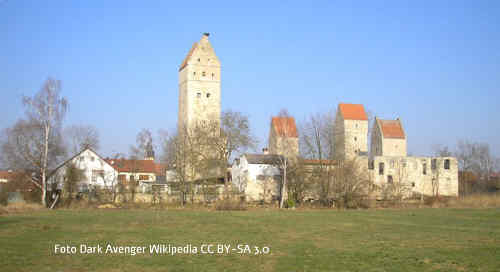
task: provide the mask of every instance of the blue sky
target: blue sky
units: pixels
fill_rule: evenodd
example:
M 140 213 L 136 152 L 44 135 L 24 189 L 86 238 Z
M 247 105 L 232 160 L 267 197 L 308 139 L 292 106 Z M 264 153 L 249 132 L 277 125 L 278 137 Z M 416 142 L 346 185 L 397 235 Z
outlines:
M 190 1 L 0 1 L 0 93 L 3 109 L 0 119 L 0 128 L 11 126 L 23 113 L 20 97 L 34 94 L 49 75 L 63 82 L 63 95 L 70 100 L 70 110 L 64 124 L 91 124 L 97 127 L 101 136 L 101 153 L 106 156 L 118 151 L 126 153 L 141 129 L 172 129 L 176 127 L 178 100 L 178 67 L 194 42 L 199 40 L 203 32 L 211 32 L 210 39 L 222 64 L 222 108 L 248 113 L 254 132 L 264 145 L 268 135 L 270 117 L 284 107 L 301 122 L 310 114 L 334 109 L 338 102 L 361 103 L 380 118 L 402 118 L 407 133 L 409 152 L 415 155 L 431 154 L 432 144 L 445 144 L 454 146 L 458 139 L 489 142 L 495 154 L 500 154 L 500 1 L 494 1 Z

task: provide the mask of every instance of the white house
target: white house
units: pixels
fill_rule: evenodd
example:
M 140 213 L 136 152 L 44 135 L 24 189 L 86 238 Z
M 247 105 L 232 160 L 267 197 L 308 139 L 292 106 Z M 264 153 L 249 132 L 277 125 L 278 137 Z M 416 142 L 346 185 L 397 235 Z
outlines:
M 66 161 L 59 166 L 49 175 L 48 184 L 56 183 L 59 189 L 62 189 L 64 184 L 67 167 L 72 163 L 79 169 L 83 170 L 84 178 L 78 184 L 78 190 L 83 191 L 91 187 L 108 187 L 116 185 L 118 181 L 118 171 L 109 163 L 90 148 L 84 148 L 82 151 Z
M 278 199 L 280 195 L 280 186 L 282 177 L 281 177 L 279 168 L 276 165 L 280 157 L 279 155 L 269 154 L 244 154 L 239 158 L 235 159 L 231 170 L 233 186 L 246 196 L 247 201 L 263 201 L 268 202 L 274 199 Z

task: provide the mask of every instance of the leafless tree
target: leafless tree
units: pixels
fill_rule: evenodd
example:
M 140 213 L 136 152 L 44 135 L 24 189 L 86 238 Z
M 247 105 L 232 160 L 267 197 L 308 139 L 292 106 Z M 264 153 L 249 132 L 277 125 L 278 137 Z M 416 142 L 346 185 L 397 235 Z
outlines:
M 98 151 L 100 146 L 99 133 L 97 129 L 93 126 L 89 125 L 73 125 L 64 129 L 64 134 L 68 143 L 70 147 L 69 150 L 74 154 L 75 154 L 82 150 L 86 148 L 90 148 L 94 150 L 94 151 Z
M 437 144 L 432 147 L 435 156 L 442 157 L 448 157 L 453 156 L 453 153 L 450 151 L 448 146 L 446 145 Z
M 65 152 L 61 137 L 61 126 L 68 107 L 67 99 L 60 97 L 61 87 L 60 81 L 49 78 L 44 83 L 41 89 L 32 97 L 23 96 L 23 104 L 25 108 L 26 119 L 20 120 L 12 127 L 5 130 L 6 140 L 2 145 L 2 153 L 4 153 L 10 167 L 35 170 L 36 174 L 31 176 L 31 180 L 37 187 L 41 189 L 42 197 L 42 204 L 47 207 L 46 197 L 48 188 L 47 183 L 48 171 L 59 163 Z

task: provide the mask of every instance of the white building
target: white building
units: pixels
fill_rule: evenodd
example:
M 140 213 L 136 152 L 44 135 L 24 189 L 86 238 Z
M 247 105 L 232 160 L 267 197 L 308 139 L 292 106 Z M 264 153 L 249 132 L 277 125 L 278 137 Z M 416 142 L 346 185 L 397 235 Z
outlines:
M 90 148 L 86 148 L 59 166 L 49 175 L 48 184 L 56 183 L 59 189 L 62 189 L 66 178 L 66 171 L 70 164 L 74 164 L 79 169 L 83 170 L 84 177 L 78 184 L 78 190 L 83 191 L 95 186 L 104 187 L 114 186 L 118 181 L 118 171 L 109 163 Z
M 280 155 L 266 154 L 243 154 L 240 158 L 236 159 L 231 170 L 233 186 L 246 196 L 246 201 L 264 201 L 268 202 L 274 199 L 278 199 L 280 194 L 280 188 L 281 180 L 280 169 L 276 166 L 276 162 L 280 159 Z

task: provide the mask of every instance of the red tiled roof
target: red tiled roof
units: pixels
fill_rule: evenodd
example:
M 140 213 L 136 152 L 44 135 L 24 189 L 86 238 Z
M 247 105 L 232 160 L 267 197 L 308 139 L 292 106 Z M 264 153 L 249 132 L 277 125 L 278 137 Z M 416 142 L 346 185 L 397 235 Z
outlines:
M 149 173 L 155 173 L 157 172 L 157 168 L 155 162 L 152 160 L 139 160 L 119 159 L 111 159 L 107 160 L 107 162 L 114 167 L 117 171 L 122 172 Z
M 277 132 L 278 136 L 285 137 L 291 137 L 298 138 L 298 133 L 295 121 L 296 120 L 292 117 L 272 117 L 272 126 L 275 130 Z
M 385 138 L 392 138 L 405 139 L 405 134 L 402 127 L 401 123 L 399 119 L 393 120 L 382 120 L 378 119 L 379 124 L 382 132 L 382 136 Z
M 155 174 L 160 176 L 164 176 L 166 174 L 167 166 L 168 165 L 164 164 L 155 163 Z
M 9 180 L 13 178 L 16 174 L 16 172 L 10 171 L 0 171 L 0 179 L 4 179 Z
M 340 103 L 339 105 L 339 109 L 345 121 L 346 120 L 368 120 L 366 113 L 362 104 L 352 104 Z
M 197 43 L 195 42 L 185 58 L 182 63 L 179 69 L 180 72 L 185 66 L 187 66 L 187 63 L 191 57 L 194 51 L 197 46 Z

